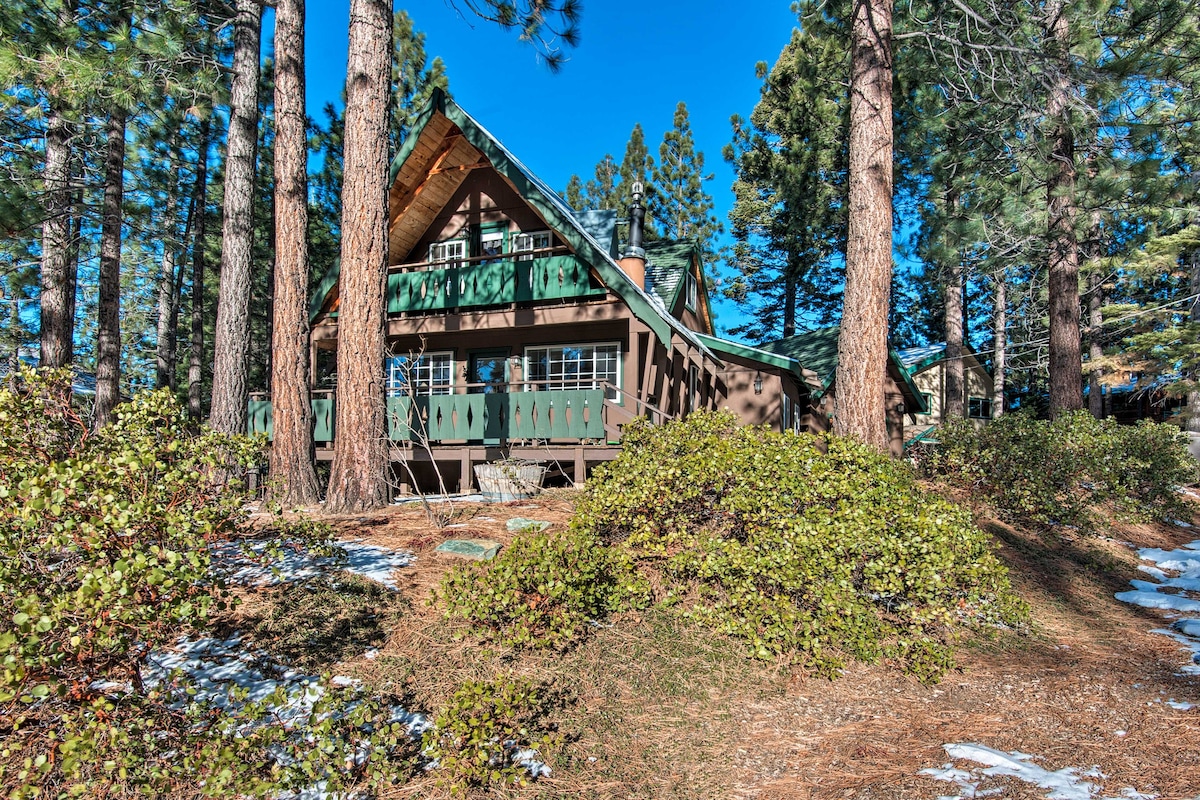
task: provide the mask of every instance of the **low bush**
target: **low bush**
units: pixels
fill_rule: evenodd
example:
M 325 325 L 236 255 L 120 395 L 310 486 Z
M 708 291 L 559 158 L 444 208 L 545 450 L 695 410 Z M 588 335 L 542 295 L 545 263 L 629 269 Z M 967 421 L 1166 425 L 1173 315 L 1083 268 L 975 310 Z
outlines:
M 638 423 L 625 429 L 621 456 L 595 472 L 578 506 L 570 534 L 520 541 L 494 564 L 456 574 L 446 584 L 449 612 L 487 623 L 511 643 L 532 643 L 575 636 L 582 621 L 617 607 L 625 608 L 654 599 L 714 628 L 745 640 L 755 655 L 764 658 L 799 655 L 816 671 L 832 675 L 847 655 L 870 662 L 888 656 L 924 679 L 934 680 L 953 664 L 950 648 L 958 626 L 1023 620 L 1024 608 L 1011 594 L 1004 569 L 991 552 L 989 539 L 973 525 L 967 512 L 920 488 L 910 468 L 852 440 L 830 437 L 824 453 L 817 438 L 739 426 L 733 414 L 694 413 L 684 421 L 658 427 Z M 567 625 L 545 618 L 537 628 L 521 627 L 523 618 L 544 606 L 545 586 L 568 585 L 584 568 L 600 578 L 587 602 L 574 604 Z M 553 542 L 569 540 L 586 568 L 554 555 Z M 505 597 L 496 607 L 517 610 L 499 615 L 488 606 L 497 595 Z M 542 570 L 536 583 L 521 577 Z
M 213 614 L 229 607 L 234 600 L 212 568 L 213 546 L 244 532 L 243 496 L 226 476 L 258 460 L 259 442 L 194 430 L 177 402 L 166 391 L 142 394 L 118 409 L 115 422 L 93 433 L 73 405 L 70 374 L 26 372 L 0 388 L 0 787 L 5 798 L 153 796 L 272 796 L 323 781 L 332 792 L 348 785 L 390 779 L 396 759 L 404 757 L 407 732 L 392 717 L 390 704 L 359 689 L 282 681 L 276 696 L 251 700 L 244 689 L 212 696 L 212 684 L 183 673 L 147 680 L 146 655 L 167 650 L 183 635 L 202 630 Z M 309 541 L 325 538 L 324 531 L 307 530 Z M 288 706 L 289 719 L 280 722 L 279 707 Z M 224 668 L 239 670 L 247 666 L 235 660 Z
M 550 773 L 538 757 L 559 742 L 559 738 L 550 717 L 561 703 L 560 693 L 546 685 L 519 678 L 501 678 L 493 681 L 466 681 L 457 689 L 447 705 L 436 715 L 433 725 L 423 736 L 422 757 L 437 765 L 439 780 L 460 794 L 469 788 L 513 784 L 525 786 L 528 778 Z
M 1063 415 L 1053 421 L 1039 420 L 1029 413 L 1008 414 L 978 430 L 961 419 L 945 423 L 938 432 L 939 445 L 920 458 L 921 469 L 928 475 L 965 488 L 991 505 L 999 515 L 1011 521 L 1044 525 L 1071 525 L 1090 531 L 1098 522 L 1097 508 L 1107 503 L 1134 517 L 1181 515 L 1184 507 L 1177 488 L 1197 480 L 1197 465 L 1187 452 L 1186 437 L 1175 427 L 1145 421 L 1126 427 L 1111 419 L 1099 420 L 1083 411 Z

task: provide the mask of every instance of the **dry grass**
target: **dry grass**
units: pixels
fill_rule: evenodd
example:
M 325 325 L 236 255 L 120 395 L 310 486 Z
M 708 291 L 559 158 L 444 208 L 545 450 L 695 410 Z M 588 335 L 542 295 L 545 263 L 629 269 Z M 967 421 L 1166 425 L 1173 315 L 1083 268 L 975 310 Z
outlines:
M 385 547 L 413 549 L 417 562 L 396 574 L 411 606 L 394 621 L 379 658 L 343 660 L 336 669 L 393 689 L 416 708 L 437 708 L 464 679 L 516 675 L 553 682 L 568 691 L 572 701 L 562 714 L 563 747 L 547 755 L 556 773 L 525 790 L 507 790 L 491 795 L 531 798 L 930 798 L 953 793 L 953 787 L 918 774 L 947 761 L 942 744 L 963 741 L 1034 754 L 1045 769 L 1100 767 L 1107 779 L 1090 778 L 1110 797 L 1129 787 L 1164 798 L 1193 798 L 1200 790 L 1200 709 L 1179 712 L 1164 703 L 1168 698 L 1200 704 L 1200 682 L 1175 675 L 1184 657 L 1171 639 L 1149 632 L 1162 624 L 1161 614 L 1120 603 L 1112 597 L 1136 576 L 1137 556 L 1128 545 L 1170 547 L 1196 538 L 1196 532 L 1158 524 L 1119 526 L 1109 538 L 1082 538 L 1065 531 L 1052 539 L 987 520 L 1019 593 L 1033 605 L 1033 630 L 1026 636 L 1004 633 L 969 643 L 959 654 L 960 669 L 930 688 L 885 666 L 851 664 L 834 683 L 745 658 L 744 647 L 660 613 L 614 620 L 568 652 L 516 652 L 479 646 L 426 599 L 456 558 L 432 553 L 443 538 L 472 536 L 510 542 L 505 520 L 521 515 L 565 525 L 573 508 L 571 492 L 554 492 L 527 503 L 461 506 L 456 512 L 460 528 L 432 531 L 418 506 L 393 507 L 373 516 L 331 520 L 345 533 Z M 394 790 L 392 797 L 442 797 L 446 792 L 428 776 Z M 1004 785 L 1007 798 L 1044 798 L 1046 792 L 1017 781 L 989 779 L 985 786 Z

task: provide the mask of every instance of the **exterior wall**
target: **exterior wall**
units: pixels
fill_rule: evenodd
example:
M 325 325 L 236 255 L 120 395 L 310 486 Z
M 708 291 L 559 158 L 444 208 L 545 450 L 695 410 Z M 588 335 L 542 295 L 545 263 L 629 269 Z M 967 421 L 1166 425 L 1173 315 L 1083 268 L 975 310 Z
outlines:
M 946 403 L 945 384 L 945 361 L 940 361 L 910 376 L 914 383 L 922 393 L 928 393 L 930 409 L 928 413 L 911 415 L 914 422 L 909 431 L 908 438 L 919 435 L 930 428 L 939 425 L 943 420 Z M 990 401 L 992 396 L 992 379 L 985 368 L 973 357 L 967 355 L 964 359 L 964 408 L 968 407 L 969 398 L 973 397 L 982 398 Z M 974 427 L 979 428 L 986 424 L 987 420 L 975 418 L 969 420 Z

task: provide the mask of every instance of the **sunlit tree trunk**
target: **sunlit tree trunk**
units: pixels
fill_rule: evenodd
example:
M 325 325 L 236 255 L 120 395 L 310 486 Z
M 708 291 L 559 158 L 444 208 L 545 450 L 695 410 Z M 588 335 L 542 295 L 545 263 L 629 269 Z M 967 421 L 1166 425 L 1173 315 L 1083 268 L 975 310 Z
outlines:
M 70 137 L 71 129 L 56 98 L 52 95 L 49 102 L 46 123 L 43 176 L 45 191 L 39 302 L 40 310 L 40 365 L 57 368 L 73 362 L 74 297 L 76 288 L 74 264 L 70 256 L 72 224 L 72 202 Z
M 261 30 L 261 7 L 256 0 L 237 0 L 237 14 L 234 30 L 233 74 L 225 169 L 221 267 L 214 341 L 212 392 L 210 424 L 215 430 L 230 434 L 245 433 L 247 422 L 247 354 L 249 343 L 249 303 L 251 291 L 251 266 L 253 227 L 253 192 L 258 113 L 259 53 Z
M 179 158 L 177 145 L 173 141 L 168 167 L 168 185 L 164 205 L 163 248 L 160 266 L 157 312 L 156 341 L 156 387 L 161 388 L 173 386 L 174 361 L 173 356 L 175 332 L 172 328 L 172 314 L 178 289 L 176 283 L 176 262 L 179 250 L 177 223 L 179 204 L 178 166 Z
M 313 450 L 312 416 L 308 388 L 309 379 L 308 346 L 309 332 L 307 294 L 308 269 L 307 242 L 307 130 L 305 113 L 304 40 L 304 0 L 279 0 L 276 11 L 275 44 L 276 62 L 275 87 L 276 138 L 275 143 L 275 256 L 271 372 L 271 391 L 274 435 L 270 459 L 270 490 L 274 498 L 289 506 L 314 504 L 318 499 L 318 487 L 312 460 Z
M 993 313 L 993 380 L 992 411 L 993 419 L 1003 415 L 1005 406 L 1007 340 L 1006 333 L 1007 320 L 1006 275 L 1001 270 L 994 278 Z
M 387 458 L 383 377 L 385 293 L 387 270 L 387 147 L 392 24 L 391 4 L 385 0 L 351 0 L 345 127 L 338 354 L 339 376 L 335 426 L 336 434 L 327 503 L 329 511 L 348 513 L 378 507 L 387 502 Z
M 204 284 L 206 267 L 204 250 L 207 224 L 207 164 L 211 125 L 211 119 L 206 115 L 200 122 L 195 183 L 193 191 L 196 219 L 192 255 L 192 272 L 190 302 L 191 309 L 190 326 L 190 345 L 188 375 L 188 414 L 191 419 L 198 420 L 202 415 L 202 403 L 204 334 L 203 319 Z
M 853 435 L 881 450 L 888 450 L 889 438 L 886 425 L 885 400 L 889 295 L 892 270 L 892 109 L 891 0 L 854 0 L 853 7 L 850 100 L 849 171 L 849 219 L 843 315 L 839 339 L 834 429 L 840 435 Z

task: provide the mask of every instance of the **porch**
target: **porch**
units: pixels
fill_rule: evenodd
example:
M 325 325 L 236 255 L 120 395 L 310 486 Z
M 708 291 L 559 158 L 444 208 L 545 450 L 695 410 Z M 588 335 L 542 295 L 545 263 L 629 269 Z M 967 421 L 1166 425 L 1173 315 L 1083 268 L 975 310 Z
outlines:
M 433 387 L 441 394 L 399 395 L 386 397 L 386 420 L 391 462 L 416 467 L 419 474 L 436 470 L 448 486 L 453 483 L 453 473 L 457 471 L 458 491 L 469 491 L 473 484 L 473 466 L 505 458 L 516 458 L 549 465 L 551 473 L 578 482 L 585 479 L 588 468 L 613 459 L 620 453 L 621 427 L 641 416 L 661 425 L 670 416 L 605 381 L 596 388 L 546 389 L 543 383 L 479 384 Z M 332 461 L 336 414 L 336 390 L 312 390 L 313 429 L 316 461 Z M 251 394 L 248 410 L 248 431 L 273 436 L 272 404 L 268 394 Z

